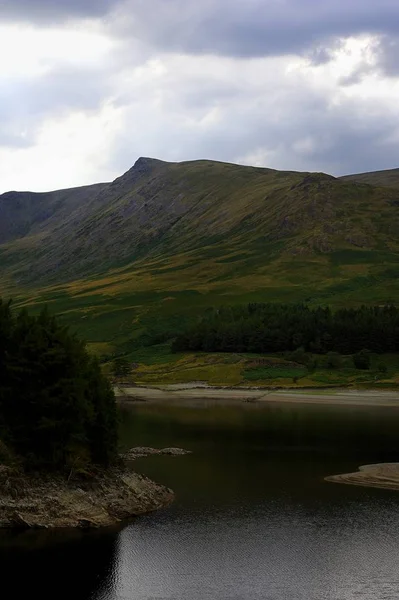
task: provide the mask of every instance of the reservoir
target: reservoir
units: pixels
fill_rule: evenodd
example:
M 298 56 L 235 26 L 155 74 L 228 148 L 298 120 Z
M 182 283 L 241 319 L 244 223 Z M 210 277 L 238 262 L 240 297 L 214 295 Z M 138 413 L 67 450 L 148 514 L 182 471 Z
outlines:
M 176 491 L 176 500 L 171 507 L 136 519 L 118 528 L 91 532 L 74 531 L 68 532 L 37 531 L 0 533 L 0 558 L 3 599 L 22 600 L 36 598 L 44 600 L 255 600 L 395 600 L 399 595 L 399 492 L 334 484 L 323 481 L 325 476 L 352 471 L 365 463 L 399 461 L 399 412 L 397 408 L 362 406 L 326 406 L 242 403 L 219 405 L 215 402 L 188 405 L 133 403 L 121 409 L 121 442 L 124 449 L 134 446 L 176 446 L 192 450 L 192 454 L 184 456 L 154 456 L 137 460 L 134 468 Z

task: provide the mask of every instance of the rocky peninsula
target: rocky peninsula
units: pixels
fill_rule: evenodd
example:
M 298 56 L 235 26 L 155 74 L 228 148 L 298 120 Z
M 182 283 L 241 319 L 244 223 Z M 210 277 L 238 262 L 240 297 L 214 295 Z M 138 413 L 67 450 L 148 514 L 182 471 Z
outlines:
M 135 516 L 157 510 L 170 504 L 174 497 L 173 491 L 133 471 L 126 466 L 114 468 L 85 477 L 67 479 L 60 476 L 28 476 L 5 466 L 0 466 L 0 528 L 93 528 L 113 525 Z

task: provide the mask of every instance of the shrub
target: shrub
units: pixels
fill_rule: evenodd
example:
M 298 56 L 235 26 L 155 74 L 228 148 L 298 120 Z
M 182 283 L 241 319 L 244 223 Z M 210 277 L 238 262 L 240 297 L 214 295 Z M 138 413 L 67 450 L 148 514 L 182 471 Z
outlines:
M 364 349 L 365 350 L 361 350 L 358 354 L 353 355 L 353 362 L 356 369 L 363 370 L 369 370 L 371 361 L 370 359 L 370 355 L 369 351 Z
M 329 369 L 339 369 L 342 365 L 342 358 L 340 354 L 336 352 L 327 352 L 326 359 L 326 367 Z
M 114 359 L 112 365 L 112 369 L 113 375 L 117 378 L 125 378 L 130 374 L 131 370 L 131 366 L 128 360 L 124 357 L 118 357 Z

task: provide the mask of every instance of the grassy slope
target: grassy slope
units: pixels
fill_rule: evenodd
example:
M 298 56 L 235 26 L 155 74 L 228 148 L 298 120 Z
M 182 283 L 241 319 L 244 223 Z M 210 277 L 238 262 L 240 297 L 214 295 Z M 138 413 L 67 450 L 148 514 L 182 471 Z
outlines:
M 145 335 L 156 341 L 159 336 L 172 334 L 211 306 L 250 301 L 305 301 L 311 304 L 349 305 L 353 304 L 395 302 L 399 292 L 399 214 L 397 190 L 332 178 L 328 175 L 284 172 L 204 161 L 171 164 L 143 159 L 130 171 L 114 183 L 95 190 L 82 202 L 76 202 L 67 217 L 65 211 L 54 214 L 47 226 L 35 226 L 27 236 L 0 244 L 0 256 L 3 266 L 1 278 L 3 293 L 16 295 L 18 304 L 37 308 L 46 303 L 90 342 L 92 350 L 103 356 L 118 352 L 135 353 L 143 344 Z
M 380 171 L 357 174 L 341 177 L 342 180 L 350 182 L 358 182 L 380 187 L 390 187 L 399 188 L 399 169 L 392 169 L 388 170 L 384 170 Z

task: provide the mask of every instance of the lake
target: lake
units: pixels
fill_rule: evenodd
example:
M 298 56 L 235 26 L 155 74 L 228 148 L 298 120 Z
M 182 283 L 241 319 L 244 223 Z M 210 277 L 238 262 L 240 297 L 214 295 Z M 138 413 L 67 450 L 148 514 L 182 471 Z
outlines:
M 102 531 L 2 533 L 0 539 L 2 599 L 141 600 L 391 600 L 399 597 L 399 493 L 327 483 L 323 476 L 355 470 L 359 465 L 375 462 L 399 460 L 399 413 L 398 409 L 363 407 L 324 407 L 308 405 L 247 405 L 221 406 L 211 402 L 199 406 L 170 406 L 134 404 L 121 410 L 121 436 L 124 449 L 135 445 L 178 446 L 192 450 L 194 454 L 178 457 L 158 456 L 137 460 L 137 469 L 174 489 L 178 497 L 170 508 L 137 519 L 123 527 Z

